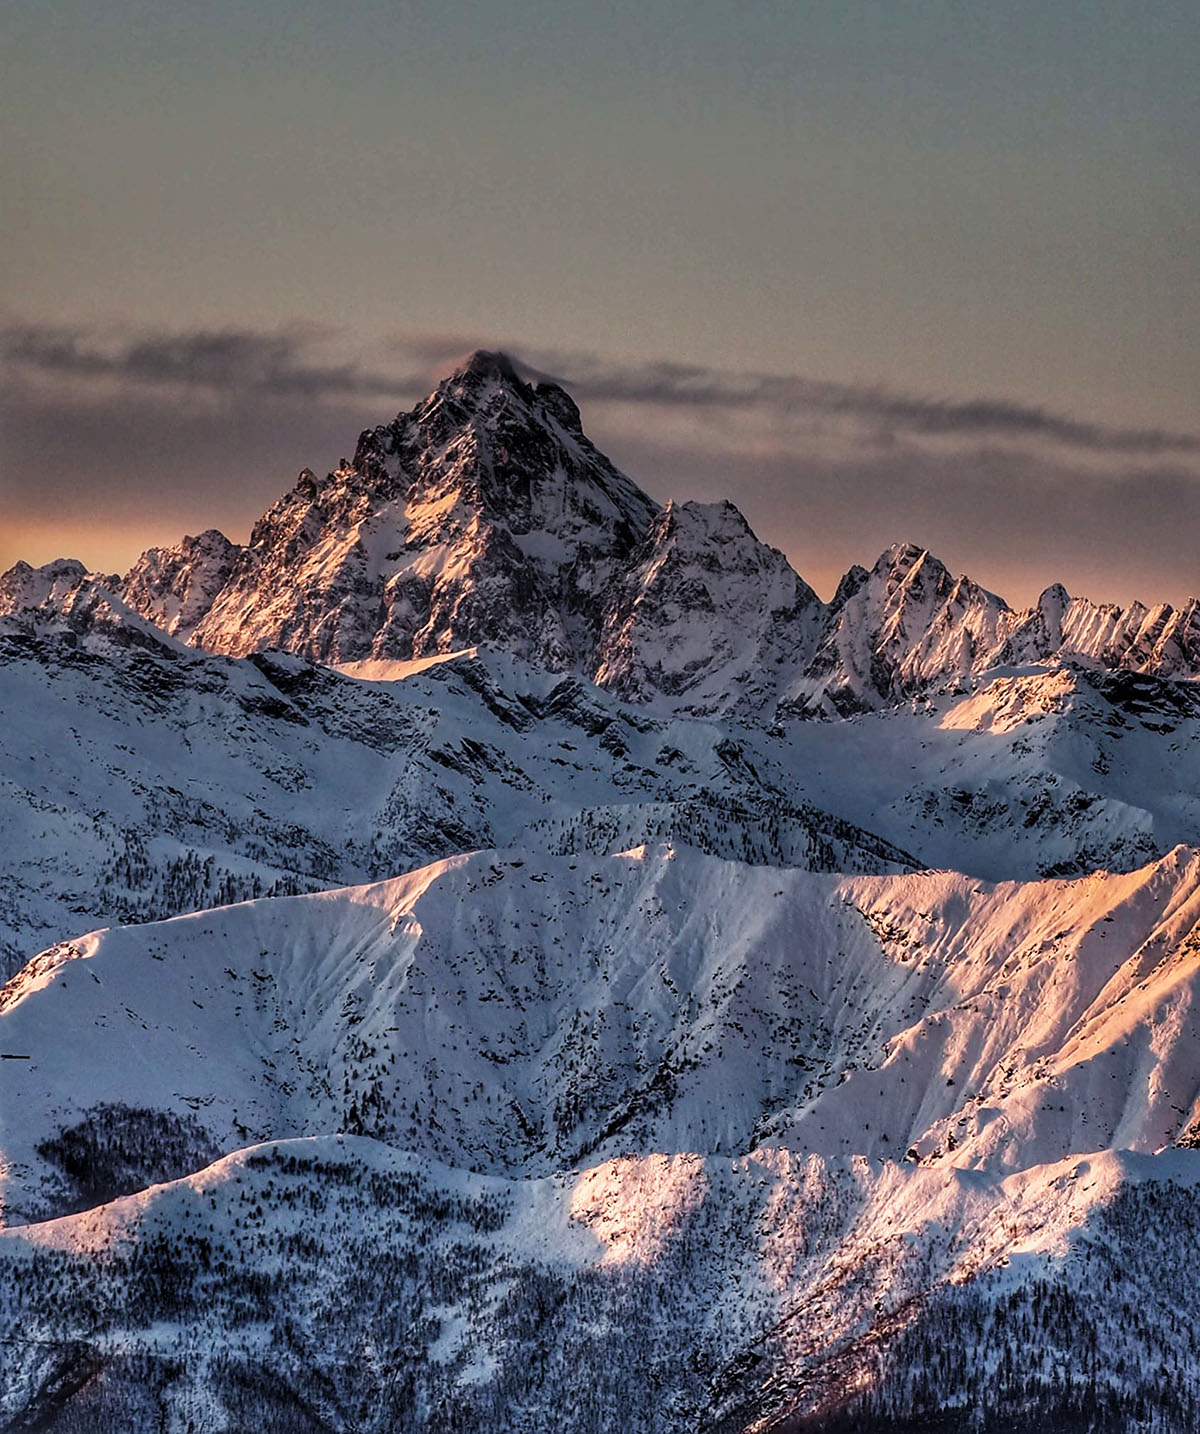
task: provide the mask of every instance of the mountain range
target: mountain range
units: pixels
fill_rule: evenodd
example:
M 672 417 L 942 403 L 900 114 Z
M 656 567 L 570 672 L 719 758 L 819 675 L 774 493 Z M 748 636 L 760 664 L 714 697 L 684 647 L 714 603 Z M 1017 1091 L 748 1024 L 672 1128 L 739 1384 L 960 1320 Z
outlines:
M 759 541 L 733 504 L 669 503 L 662 509 L 589 443 L 572 399 L 555 383 L 525 383 L 504 355 L 478 352 L 412 411 L 360 436 L 354 458 L 320 481 L 309 468 L 255 525 L 245 547 L 212 530 L 145 553 L 125 576 L 108 579 L 62 561 L 37 570 L 20 563 L 0 579 L 0 613 L 27 624 L 40 614 L 76 626 L 122 605 L 183 643 L 232 657 L 275 648 L 327 665 L 386 660 L 408 662 L 491 643 L 550 672 L 574 672 L 628 700 L 690 715 L 846 714 L 886 706 L 999 667 L 1072 663 L 1171 678 L 1200 673 L 1200 602 L 1121 607 L 1072 598 L 1056 583 L 1029 610 L 1017 610 L 912 543 L 895 544 L 868 570 L 854 566 L 824 604 L 780 553 Z
M 593 446 L 566 391 L 481 351 L 321 480 L 308 468 L 238 545 L 214 530 L 147 552 L 121 577 L 66 559 L 0 576 L 0 1267 L 0 1429 L 66 1434 L 88 1431 L 541 1431 L 561 1424 L 598 1434 L 1188 1430 L 1200 1427 L 1200 1303 L 1187 1273 L 1200 1253 L 1200 605 L 1098 605 L 1053 586 L 1022 612 L 909 543 L 847 573 L 828 603 L 729 504 L 656 503 Z

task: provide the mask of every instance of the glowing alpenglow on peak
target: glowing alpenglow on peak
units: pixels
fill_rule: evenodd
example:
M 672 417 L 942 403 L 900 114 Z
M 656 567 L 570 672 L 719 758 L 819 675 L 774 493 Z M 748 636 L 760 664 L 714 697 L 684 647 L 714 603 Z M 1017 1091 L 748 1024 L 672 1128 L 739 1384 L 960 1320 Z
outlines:
M 1067 662 L 1173 677 L 1200 673 L 1200 604 L 1118 607 L 1072 598 L 1056 584 L 1030 609 L 1019 612 L 911 541 L 893 545 L 869 570 L 855 566 L 824 605 L 782 555 L 757 539 L 733 504 L 670 503 L 662 509 L 587 440 L 574 402 L 557 383 L 522 378 L 518 364 L 504 354 L 479 349 L 411 410 L 360 435 L 352 458 L 322 480 L 308 468 L 238 546 L 213 530 L 146 553 L 121 580 L 77 573 L 182 642 L 232 656 L 275 647 L 321 662 L 412 661 L 489 644 L 555 672 L 572 672 L 656 708 L 698 715 L 731 712 L 834 715 L 875 709 L 941 690 L 997 667 Z M 2 580 L 0 608 L 13 615 L 38 609 L 46 620 L 67 600 L 73 572 L 59 564 L 32 581 L 20 566 Z

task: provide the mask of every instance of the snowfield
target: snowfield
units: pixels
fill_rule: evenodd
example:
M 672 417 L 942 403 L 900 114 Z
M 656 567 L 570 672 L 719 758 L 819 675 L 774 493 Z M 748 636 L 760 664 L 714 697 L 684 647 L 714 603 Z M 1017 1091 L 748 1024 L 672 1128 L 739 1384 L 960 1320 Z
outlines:
M 769 1140 L 809 1153 L 1011 1170 L 1109 1146 L 1150 1153 L 1200 1135 L 1200 1052 L 1193 998 L 1200 973 L 1200 854 L 1183 847 L 1136 873 L 992 886 L 952 872 L 850 878 L 725 861 L 663 843 L 604 858 L 499 851 L 451 858 L 382 884 L 243 904 L 96 934 L 51 948 L 6 985 L 0 1000 L 4 1050 L 31 1055 L 0 1066 L 6 1172 L 1 1193 L 9 1222 L 54 1212 L 73 1197 L 61 1157 L 38 1155 L 39 1145 L 115 1106 L 168 1113 L 220 1150 L 269 1139 L 351 1131 L 482 1173 L 541 1175 L 629 1152 L 735 1153 Z M 55 1032 L 72 1032 L 71 1062 L 53 1059 Z
M 384 1245 L 407 1273 L 402 1300 L 430 1347 L 408 1371 L 429 1407 L 412 1426 L 437 1428 L 435 1390 L 519 1428 L 537 1426 L 509 1360 L 531 1289 L 549 1280 L 568 1304 L 538 1358 L 563 1361 L 596 1317 L 619 1325 L 631 1300 L 647 1351 L 673 1347 L 689 1370 L 640 1389 L 636 1428 L 657 1428 L 713 1399 L 747 1419 L 818 1410 L 845 1387 L 846 1369 L 875 1370 L 881 1328 L 910 1341 L 969 1293 L 1000 1347 L 1017 1337 L 1003 1313 L 1045 1283 L 1059 1300 L 1087 1300 L 1087 1272 L 1138 1185 L 1167 1186 L 1171 1221 L 1195 1218 L 1200 1078 L 1200 854 L 1184 848 L 1135 873 L 992 886 L 951 872 L 853 878 L 736 863 L 664 844 L 603 858 L 489 851 L 450 859 L 380 885 L 249 903 L 95 935 L 49 950 L 0 995 L 0 1045 L 32 1057 L 0 1066 L 7 1276 L 27 1319 L 80 1321 L 72 1336 L 97 1361 L 119 1352 L 111 1397 L 123 1409 L 135 1353 L 171 1408 L 193 1396 L 227 1410 L 233 1367 L 256 1369 L 262 1399 L 296 1379 L 296 1349 L 322 1349 L 303 1366 L 306 1386 L 334 1356 L 321 1317 L 260 1297 L 245 1327 L 238 1317 L 247 1262 L 272 1287 L 299 1282 L 319 1310 L 350 1298 L 359 1278 L 332 1249 Z M 28 1272 L 39 1251 L 69 1295 L 49 1311 Z M 662 1309 L 661 1280 L 676 1281 L 707 1332 L 698 1338 L 675 1304 Z M 168 1370 L 191 1349 L 219 1350 L 217 1362 L 174 1382 Z M 171 1251 L 166 1288 L 140 1269 L 147 1250 Z M 11 1377 L 27 1392 L 47 1371 L 24 1351 Z M 1111 1311 L 1093 1335 L 1113 1349 L 1124 1334 Z M 445 1297 L 431 1269 L 470 1269 Z M 1137 1383 L 1106 1376 L 1101 1393 L 1118 1403 Z M 1039 1393 L 1065 1399 L 1057 1364 Z M 378 1199 L 379 1167 L 404 1193 Z M 121 1291 L 146 1284 L 130 1320 Z M 397 1308 L 374 1312 L 397 1340 Z M 83 1326 L 107 1309 L 98 1344 Z M 71 1061 L 59 1059 L 60 1032 L 71 1031 Z

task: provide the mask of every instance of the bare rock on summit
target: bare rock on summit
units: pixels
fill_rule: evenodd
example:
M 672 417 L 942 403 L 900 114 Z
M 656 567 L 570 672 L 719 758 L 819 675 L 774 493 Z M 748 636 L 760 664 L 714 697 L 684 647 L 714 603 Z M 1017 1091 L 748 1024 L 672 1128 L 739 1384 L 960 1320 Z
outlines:
M 195 537 L 186 536 L 173 547 L 155 547 L 145 551 L 121 582 L 122 595 L 131 606 L 169 633 L 185 641 L 189 639 L 230 577 L 244 550 L 214 528 Z
M 889 705 L 908 695 L 975 671 L 979 655 L 995 648 L 999 629 L 1009 609 L 1003 601 L 966 577 L 955 578 L 935 556 L 913 543 L 889 547 L 869 572 L 848 573 L 830 607 L 823 634 L 808 669 L 787 694 L 791 704 L 845 713 Z

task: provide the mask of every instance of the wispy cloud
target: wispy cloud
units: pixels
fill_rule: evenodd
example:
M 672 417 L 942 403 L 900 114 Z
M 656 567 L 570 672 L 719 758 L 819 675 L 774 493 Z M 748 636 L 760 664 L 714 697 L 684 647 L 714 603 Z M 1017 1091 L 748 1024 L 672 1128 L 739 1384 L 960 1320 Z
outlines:
M 144 334 L 131 337 L 97 335 L 86 330 L 13 323 L 0 331 L 0 363 L 21 373 L 78 380 L 113 380 L 133 387 L 178 387 L 227 395 L 333 400 L 350 396 L 386 397 L 407 391 L 418 379 L 413 372 L 373 370 L 356 361 L 327 362 L 320 355 L 338 337 L 334 332 L 303 325 L 272 332 L 229 329 Z
M 578 400 L 698 409 L 756 411 L 788 418 L 817 416 L 856 422 L 880 439 L 900 436 L 983 440 L 1023 438 L 1044 440 L 1089 451 L 1141 455 L 1200 454 L 1200 435 L 1155 429 L 1130 429 L 1081 421 L 1045 408 L 990 398 L 945 399 L 899 393 L 879 387 L 752 372 L 735 372 L 665 361 L 621 367 L 592 356 L 560 356 L 559 365 Z
M 702 412 L 755 414 L 781 421 L 832 422 L 857 426 L 868 439 L 881 444 L 901 439 L 1036 440 L 1090 452 L 1149 457 L 1200 455 L 1200 435 L 1155 429 L 1133 429 L 1084 421 L 1048 409 L 989 397 L 941 398 L 900 393 L 880 387 L 787 375 L 735 371 L 663 361 L 623 365 L 591 353 L 520 350 L 515 357 L 529 377 L 563 382 L 580 402 Z M 330 352 L 347 347 L 348 336 L 331 329 L 299 324 L 269 332 L 235 328 L 106 336 L 85 330 L 11 323 L 0 329 L 0 363 L 13 372 L 75 380 L 108 380 L 139 388 L 172 387 L 242 398 L 259 397 L 337 402 L 348 398 L 408 398 L 479 342 L 458 334 L 396 335 L 369 364 L 360 358 L 330 358 Z

